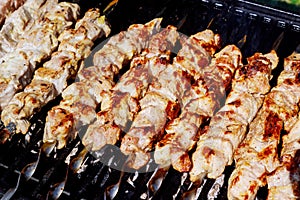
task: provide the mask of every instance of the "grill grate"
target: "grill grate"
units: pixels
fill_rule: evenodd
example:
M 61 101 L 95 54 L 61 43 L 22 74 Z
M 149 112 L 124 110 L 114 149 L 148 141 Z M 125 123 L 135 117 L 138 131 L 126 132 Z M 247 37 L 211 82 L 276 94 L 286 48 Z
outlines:
M 186 175 L 171 169 L 165 171 L 151 172 L 142 174 L 124 173 L 113 169 L 105 165 L 89 154 L 83 162 L 84 168 L 81 173 L 73 173 L 65 162 L 70 153 L 76 151 L 74 158 L 84 148 L 78 138 L 72 142 L 64 149 L 51 153 L 49 157 L 41 153 L 36 170 L 32 177 L 27 181 L 19 174 L 27 164 L 34 162 L 38 159 L 46 114 L 52 106 L 59 103 L 59 97 L 31 119 L 33 123 L 28 134 L 24 135 L 16 135 L 8 142 L 0 146 L 0 197 L 4 195 L 8 190 L 16 186 L 18 178 L 20 177 L 19 185 L 12 199 L 47 199 L 47 195 L 59 188 L 54 186 L 58 183 L 65 184 L 64 190 L 59 199 L 110 199 L 114 196 L 114 199 L 188 199 L 192 195 L 196 195 L 198 199 L 215 199 L 207 197 L 209 193 L 217 199 L 226 199 L 228 177 L 235 166 L 228 166 L 221 180 L 206 179 L 201 186 L 192 185 Z M 240 47 L 245 58 L 256 52 L 268 53 L 274 47 L 281 58 L 280 66 L 274 73 L 274 81 L 282 68 L 282 59 L 292 53 L 300 42 L 300 20 L 297 21 L 297 16 L 287 12 L 281 12 L 277 13 L 273 10 L 258 6 L 245 1 L 238 1 L 180 0 L 176 1 L 166 0 L 162 1 L 140 0 L 120 0 L 113 10 L 107 15 L 112 27 L 112 35 L 127 28 L 132 23 L 144 23 L 156 17 L 164 17 L 163 26 L 170 24 L 177 26 L 180 32 L 189 35 L 208 28 L 221 35 L 223 45 L 228 44 L 235 44 Z M 89 1 L 89 5 L 83 0 L 77 1 L 82 7 L 82 13 L 90 7 L 99 7 L 103 9 L 108 2 Z M 266 199 L 266 188 L 261 188 L 256 199 Z

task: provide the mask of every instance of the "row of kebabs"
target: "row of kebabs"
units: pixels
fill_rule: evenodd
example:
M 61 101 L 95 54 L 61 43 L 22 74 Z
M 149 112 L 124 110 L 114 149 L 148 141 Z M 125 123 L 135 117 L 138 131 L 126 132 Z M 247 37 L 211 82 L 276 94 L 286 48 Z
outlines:
M 178 34 L 175 27 L 170 26 L 160 31 L 160 19 L 155 19 L 145 24 L 136 24 L 112 37 L 108 41 L 93 57 L 93 66 L 82 68 L 83 61 L 89 55 L 95 39 L 109 34 L 110 30 L 108 25 L 97 9 L 90 10 L 71 28 L 79 14 L 79 8 L 76 4 L 62 3 L 52 0 L 39 4 L 29 4 L 37 9 L 29 18 L 31 29 L 24 26 L 12 43 L 8 43 L 12 49 L 3 54 L 0 75 L 0 84 L 1 118 L 6 126 L 14 125 L 17 131 L 25 134 L 30 126 L 30 118 L 50 101 L 62 94 L 63 101 L 48 112 L 43 139 L 45 143 L 51 143 L 60 149 L 76 136 L 81 126 L 89 125 L 82 141 L 90 151 L 100 150 L 105 144 L 113 144 L 121 140 L 121 151 L 129 157 L 129 166 L 137 169 L 147 164 L 154 149 L 154 160 L 162 166 L 172 165 L 175 169 L 182 172 L 189 171 L 191 181 L 200 181 L 203 177 L 216 178 L 221 175 L 227 165 L 231 165 L 234 159 L 236 167 L 229 180 L 228 199 L 253 199 L 259 187 L 269 183 L 269 200 L 279 196 L 297 200 L 300 196 L 296 193 L 300 177 L 296 162 L 299 147 L 298 119 L 300 56 L 295 53 L 285 60 L 284 69 L 278 79 L 278 85 L 271 90 L 269 83 L 272 70 L 277 66 L 278 58 L 274 51 L 264 55 L 257 53 L 249 58 L 246 66 L 241 63 L 242 55 L 238 48 L 231 44 L 219 51 L 220 37 L 207 29 L 188 38 Z M 181 48 L 173 60 L 171 54 L 180 40 Z M 283 129 L 286 134 L 282 139 L 282 152 L 278 155 L 278 147 Z M 76 76 L 80 77 L 78 81 L 68 86 L 68 82 Z M 122 75 L 122 69 L 128 65 L 129 69 Z M 5 32 L 7 19 L 0 32 Z M 190 158 L 188 152 L 197 148 Z M 28 1 L 10 16 L 26 6 Z M 209 125 L 199 129 L 209 119 Z M 40 13 L 41 7 L 46 11 Z

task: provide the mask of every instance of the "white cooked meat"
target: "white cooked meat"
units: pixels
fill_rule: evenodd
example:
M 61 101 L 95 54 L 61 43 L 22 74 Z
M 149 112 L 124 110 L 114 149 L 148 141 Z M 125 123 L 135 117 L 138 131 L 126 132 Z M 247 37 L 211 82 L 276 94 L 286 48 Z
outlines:
M 95 66 L 90 66 L 79 71 L 78 76 L 80 81 L 72 84 L 65 89 L 62 93 L 63 99 L 59 105 L 54 107 L 49 111 L 47 116 L 44 135 L 46 135 L 44 142 L 48 141 L 46 138 L 52 138 L 48 142 L 56 142 L 58 148 L 64 147 L 68 141 L 77 135 L 77 128 L 81 125 L 88 125 L 96 119 L 96 108 L 98 104 L 109 97 L 112 88 L 115 84 L 113 78 L 120 71 L 111 71 L 111 68 L 121 69 L 125 65 L 127 61 L 133 59 L 128 57 L 134 52 L 134 55 L 138 54 L 147 43 L 150 36 L 158 31 L 160 27 L 161 18 L 157 18 L 143 25 L 141 24 L 130 26 L 127 31 L 124 31 L 110 38 L 108 42 L 94 55 L 94 62 Z M 123 45 L 132 42 L 131 49 L 128 54 L 121 51 Z M 109 68 L 110 70 L 111 76 L 104 76 Z M 142 41 L 138 44 L 136 41 Z M 124 35 L 128 35 L 128 37 L 124 37 Z M 130 33 L 133 35 L 129 37 Z M 105 106 L 103 103 L 101 107 Z M 116 60 L 118 63 L 115 65 Z M 109 55 L 109 58 L 105 57 Z
M 107 44 L 95 54 L 93 61 L 95 66 L 99 67 L 99 75 L 107 78 L 112 79 L 119 74 L 119 70 L 123 68 L 124 63 L 130 61 L 133 57 L 139 53 L 144 49 L 145 49 L 149 41 L 149 37 L 155 33 L 160 29 L 160 23 L 162 19 L 158 18 L 151 21 L 144 25 L 140 24 L 134 24 L 129 27 L 127 31 L 120 32 L 118 35 L 111 37 Z
M 63 2 L 56 5 L 45 14 L 43 19 L 40 24 L 36 24 L 19 42 L 15 51 L 7 54 L 6 53 L 4 61 L 0 65 L 0 108 L 1 110 L 7 105 L 14 95 L 17 92 L 23 89 L 31 80 L 34 70 L 41 61 L 49 57 L 53 51 L 57 48 L 58 44 L 57 36 L 64 30 L 72 25 L 73 21 L 77 19 L 77 15 L 79 15 L 79 5 Z M 21 59 L 19 63 L 16 63 L 15 58 Z
M 254 199 L 260 186 L 264 186 L 266 183 L 266 175 L 275 170 L 279 163 L 278 156 L 278 145 L 280 141 L 280 134 L 282 130 L 289 132 L 296 121 L 299 110 L 298 105 L 300 100 L 299 69 L 300 64 L 299 59 L 294 60 L 291 58 L 287 59 L 284 65 L 284 69 L 281 73 L 278 79 L 278 84 L 266 96 L 262 107 L 254 120 L 250 124 L 249 131 L 245 139 L 238 147 L 234 155 L 236 167 L 230 177 L 229 181 L 228 198 L 231 199 L 239 198 L 246 199 Z
M 290 131 L 282 137 L 282 148 L 279 159 L 280 163 L 278 167 L 271 174 L 267 176 L 268 190 L 268 199 L 282 199 L 295 200 L 300 198 L 300 172 L 299 168 L 300 162 L 300 123 L 299 112 L 297 121 Z M 279 82 L 289 82 L 296 87 L 297 84 L 299 88 L 300 57 L 300 54 L 295 53 L 285 59 L 285 68 L 290 68 L 283 72 L 282 76 L 280 76 Z M 292 90 L 292 92 L 299 92 L 299 89 L 295 90 Z M 291 80 L 284 78 L 290 76 Z M 295 77 L 295 79 L 292 78 Z
M 261 106 L 263 102 L 263 96 L 270 90 L 270 86 L 269 82 L 271 78 L 271 71 L 277 66 L 278 58 L 274 51 L 265 55 L 257 53 L 248 59 L 248 65 L 239 68 L 236 73 L 232 83 L 232 88 L 227 98 L 224 106 L 212 117 L 206 133 L 201 136 L 197 144 L 197 148 L 193 155 L 193 167 L 190 173 L 190 179 L 193 181 L 201 180 L 202 177 L 207 175 L 210 178 L 216 178 L 222 174 L 226 166 L 231 164 L 233 159 L 233 153 L 246 134 L 248 125 L 253 119 Z
M 106 105 L 108 105 L 108 109 L 103 109 L 98 113 L 96 122 L 90 125 L 83 139 L 84 144 L 93 150 L 97 150 L 107 144 L 114 144 L 119 138 L 120 132 L 128 130 L 128 124 L 134 120 L 135 116 L 139 110 L 138 102 L 145 94 L 152 80 L 155 76 L 157 74 L 166 67 L 170 60 L 170 53 L 174 46 L 179 36 L 175 27 L 169 25 L 167 28 L 150 38 L 149 47 L 139 56 L 133 59 L 131 63 L 130 68 L 119 80 L 114 87 L 110 96 L 107 100 L 102 102 Z M 95 138 L 100 138 L 105 139 L 99 144 L 94 141 Z
M 168 118 L 170 120 L 176 118 L 180 107 L 179 104 L 185 91 L 189 90 L 191 81 L 187 74 L 191 76 L 195 76 L 200 73 L 201 69 L 208 65 L 210 62 L 211 55 L 218 47 L 220 38 L 211 31 L 206 30 L 192 36 L 186 40 L 174 61 L 174 65 L 167 65 L 165 69 L 160 72 L 150 86 L 146 94 L 140 101 L 141 110 L 134 119 L 131 127 L 122 140 L 122 143 L 120 149 L 125 155 L 129 155 L 129 166 L 133 168 L 138 169 L 143 166 L 149 161 L 150 157 L 149 151 L 151 151 L 158 140 L 162 137 L 167 120 Z M 186 52 L 192 52 L 196 57 L 185 57 Z M 207 50 L 201 46 L 207 47 Z
M 300 173 L 299 169 L 300 161 L 300 143 L 299 145 L 300 135 L 299 133 L 300 129 L 300 121 L 298 117 L 298 120 L 288 135 L 283 136 L 283 148 L 281 152 L 280 161 L 280 165 L 271 174 L 267 176 L 268 190 L 268 200 L 279 199 L 296 200 L 300 198 Z
M 48 61 L 41 67 L 35 71 L 33 78 L 30 84 L 26 86 L 23 92 L 17 93 L 3 110 L 1 117 L 5 125 L 13 122 L 16 126 L 16 131 L 25 134 L 28 129 L 30 124 L 28 120 L 33 114 L 37 112 L 50 101 L 57 97 L 67 86 L 67 81 L 76 74 L 84 58 L 87 58 L 93 45 L 93 40 L 103 35 L 107 35 L 110 29 L 105 21 L 105 18 L 100 16 L 100 13 L 98 9 L 93 9 L 86 12 L 84 17 L 77 22 L 81 25 L 76 27 L 78 28 L 65 30 L 58 38 L 59 42 L 58 50 L 51 55 L 51 59 Z
M 201 79 L 197 80 L 195 84 L 191 86 L 191 89 L 186 91 L 183 97 L 182 109 L 179 117 L 171 121 L 165 128 L 166 134 L 163 138 L 156 146 L 154 156 L 156 163 L 165 166 L 172 164 L 173 168 L 180 172 L 189 171 L 191 167 L 191 163 L 188 152 L 197 142 L 197 137 L 198 129 L 208 117 L 209 119 L 219 107 L 222 100 L 225 96 L 226 89 L 230 86 L 232 78 L 236 68 L 240 67 L 241 63 L 241 53 L 239 49 L 233 45 L 227 46 L 214 56 L 209 66 L 203 68 L 203 73 Z
M 58 4 L 58 0 L 27 0 L 23 5 L 10 15 L 6 19 L 4 24 L 0 32 L 0 41 L 1 39 L 0 48 L 0 59 L 3 59 L 3 56 L 8 53 L 14 51 L 18 43 L 23 37 L 26 33 L 30 31 L 31 28 L 37 24 L 39 24 L 45 13 L 46 13 L 56 5 Z
M 169 25 L 167 28 L 153 36 L 150 40 L 150 44 L 146 53 L 145 57 L 139 57 L 130 63 L 135 67 L 124 74 L 113 89 L 113 93 L 111 99 L 111 106 L 110 108 L 112 116 L 114 116 L 114 122 L 123 129 L 125 128 L 128 121 L 132 121 L 135 112 L 133 108 L 138 107 L 138 105 L 134 106 L 134 104 L 138 104 L 139 99 L 143 97 L 147 90 L 150 82 L 151 82 L 153 77 L 161 71 L 170 60 L 170 52 L 174 47 L 178 37 L 179 36 L 175 27 Z M 130 113 L 130 110 L 133 110 L 133 113 Z M 129 107 L 126 109 L 127 104 Z

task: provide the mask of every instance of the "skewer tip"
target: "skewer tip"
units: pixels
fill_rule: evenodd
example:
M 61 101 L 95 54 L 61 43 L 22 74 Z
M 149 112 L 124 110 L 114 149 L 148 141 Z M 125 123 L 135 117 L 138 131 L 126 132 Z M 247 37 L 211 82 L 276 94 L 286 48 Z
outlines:
M 43 152 L 47 155 L 45 156 L 49 156 L 54 149 L 56 145 L 56 144 L 55 140 L 54 142 L 46 142 L 42 145 L 41 150 Z

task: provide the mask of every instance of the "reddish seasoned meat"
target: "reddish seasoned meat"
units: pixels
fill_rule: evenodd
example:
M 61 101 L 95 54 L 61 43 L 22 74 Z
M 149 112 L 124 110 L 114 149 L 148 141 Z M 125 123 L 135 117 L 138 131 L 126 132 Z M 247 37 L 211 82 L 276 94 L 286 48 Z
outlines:
M 120 132 L 128 130 L 128 126 L 134 119 L 139 109 L 139 101 L 145 94 L 151 82 L 161 71 L 165 69 L 170 60 L 170 53 L 173 48 L 174 47 L 179 36 L 175 27 L 169 25 L 168 27 L 155 35 L 150 39 L 149 46 L 143 53 L 142 55 L 134 59 L 131 63 L 131 67 L 120 79 L 112 90 L 111 97 L 101 102 L 108 106 L 107 108 L 103 108 L 98 114 L 96 122 L 90 125 L 83 139 L 83 143 L 88 146 L 93 150 L 97 150 L 101 148 L 106 144 L 114 144 L 119 138 Z M 102 138 L 102 142 L 98 143 L 93 142 L 97 138 Z
M 57 142 L 58 148 L 62 148 L 68 141 L 68 139 L 73 138 L 77 135 L 77 128 L 82 125 L 86 125 L 92 123 L 96 118 L 96 106 L 101 103 L 102 110 L 108 107 L 106 99 L 110 98 L 111 90 L 115 84 L 113 78 L 119 71 L 132 57 L 140 52 L 146 46 L 149 39 L 153 34 L 157 32 L 160 27 L 161 18 L 157 18 L 145 24 L 136 24 L 129 27 L 127 31 L 124 31 L 110 38 L 108 42 L 94 55 L 94 62 L 95 66 L 90 66 L 79 71 L 78 76 L 80 81 L 72 84 L 65 89 L 62 93 L 63 99 L 59 105 L 52 108 L 48 113 L 45 128 L 45 135 L 53 142 Z M 105 76 L 106 72 L 111 74 L 111 76 Z M 111 71 L 111 69 L 119 69 L 117 70 Z M 125 51 L 125 47 L 127 48 L 127 52 Z M 46 138 L 43 142 L 47 142 Z
M 167 120 L 167 119 L 171 120 L 177 117 L 180 106 L 179 105 L 184 93 L 190 89 L 191 83 L 189 76 L 198 76 L 201 72 L 210 62 L 211 55 L 218 47 L 220 38 L 211 31 L 207 30 L 190 37 L 190 38 L 186 40 L 174 61 L 173 65 L 167 65 L 165 69 L 158 74 L 157 79 L 153 81 L 144 97 L 140 101 L 141 110 L 134 119 L 131 127 L 122 140 L 121 150 L 124 154 L 129 155 L 129 163 L 130 167 L 137 169 L 145 165 L 149 160 L 149 151 L 151 151 L 158 140 L 162 137 Z
M 183 97 L 182 102 L 183 107 L 180 116 L 169 123 L 165 129 L 167 133 L 163 138 L 156 146 L 155 154 L 154 155 L 156 163 L 164 166 L 172 164 L 173 168 L 181 172 L 184 171 L 189 171 L 191 167 L 191 162 L 187 153 L 196 143 L 197 133 L 200 126 L 206 119 L 211 117 L 220 106 L 220 101 L 225 98 L 225 88 L 228 88 L 236 68 L 238 68 L 241 64 L 241 53 L 238 48 L 230 44 L 214 56 L 209 66 L 203 68 L 203 72 L 202 77 L 190 88 L 192 89 L 186 91 Z
M 193 167 L 190 173 L 190 178 L 192 181 L 196 181 L 207 175 L 210 178 L 216 178 L 222 174 L 226 165 L 231 165 L 233 158 L 233 153 L 246 134 L 248 124 L 252 121 L 262 104 L 264 95 L 270 90 L 269 82 L 271 78 L 271 71 L 277 66 L 278 60 L 277 56 L 275 52 L 271 52 L 271 53 L 264 55 L 258 53 L 248 59 L 248 65 L 238 69 L 232 83 L 232 88 L 227 98 L 224 106 L 212 117 L 208 128 L 206 134 L 201 136 L 197 144 L 197 148 L 193 155 Z
M 298 119 L 294 126 L 288 134 L 282 137 L 282 149 L 280 155 L 280 163 L 276 170 L 267 177 L 267 181 L 269 190 L 268 199 L 288 199 L 290 200 L 295 199 L 300 199 L 300 172 L 299 168 L 300 162 L 300 123 L 299 112 L 298 114 Z M 289 83 L 295 87 L 299 84 L 300 60 L 300 54 L 295 53 L 285 59 L 285 67 L 290 69 L 285 70 L 279 80 L 280 83 L 284 82 Z M 300 92 L 299 91 L 298 87 L 297 90 L 290 90 L 294 93 Z
M 263 105 L 256 117 L 250 125 L 248 134 L 243 142 L 239 146 L 234 155 L 236 167 L 229 180 L 229 186 L 228 195 L 229 199 L 241 198 L 246 199 L 254 199 L 256 195 L 258 188 L 266 184 L 266 175 L 275 170 L 279 163 L 278 158 L 278 150 L 277 148 L 280 141 L 280 134 L 282 130 L 289 132 L 297 119 L 297 114 L 299 110 L 298 106 L 300 99 L 300 83 L 299 79 L 300 61 L 297 57 L 292 56 L 285 60 L 284 69 L 279 76 L 277 86 L 273 88 L 269 94 L 265 97 Z
M 299 168 L 300 162 L 300 142 L 299 144 L 300 136 L 299 132 L 300 130 L 300 122 L 299 117 L 297 122 L 288 135 L 283 136 L 283 148 L 281 152 L 280 165 L 271 174 L 267 176 L 268 190 L 269 188 L 268 195 L 268 200 L 276 199 L 280 199 L 295 200 L 300 198 L 300 172 Z

